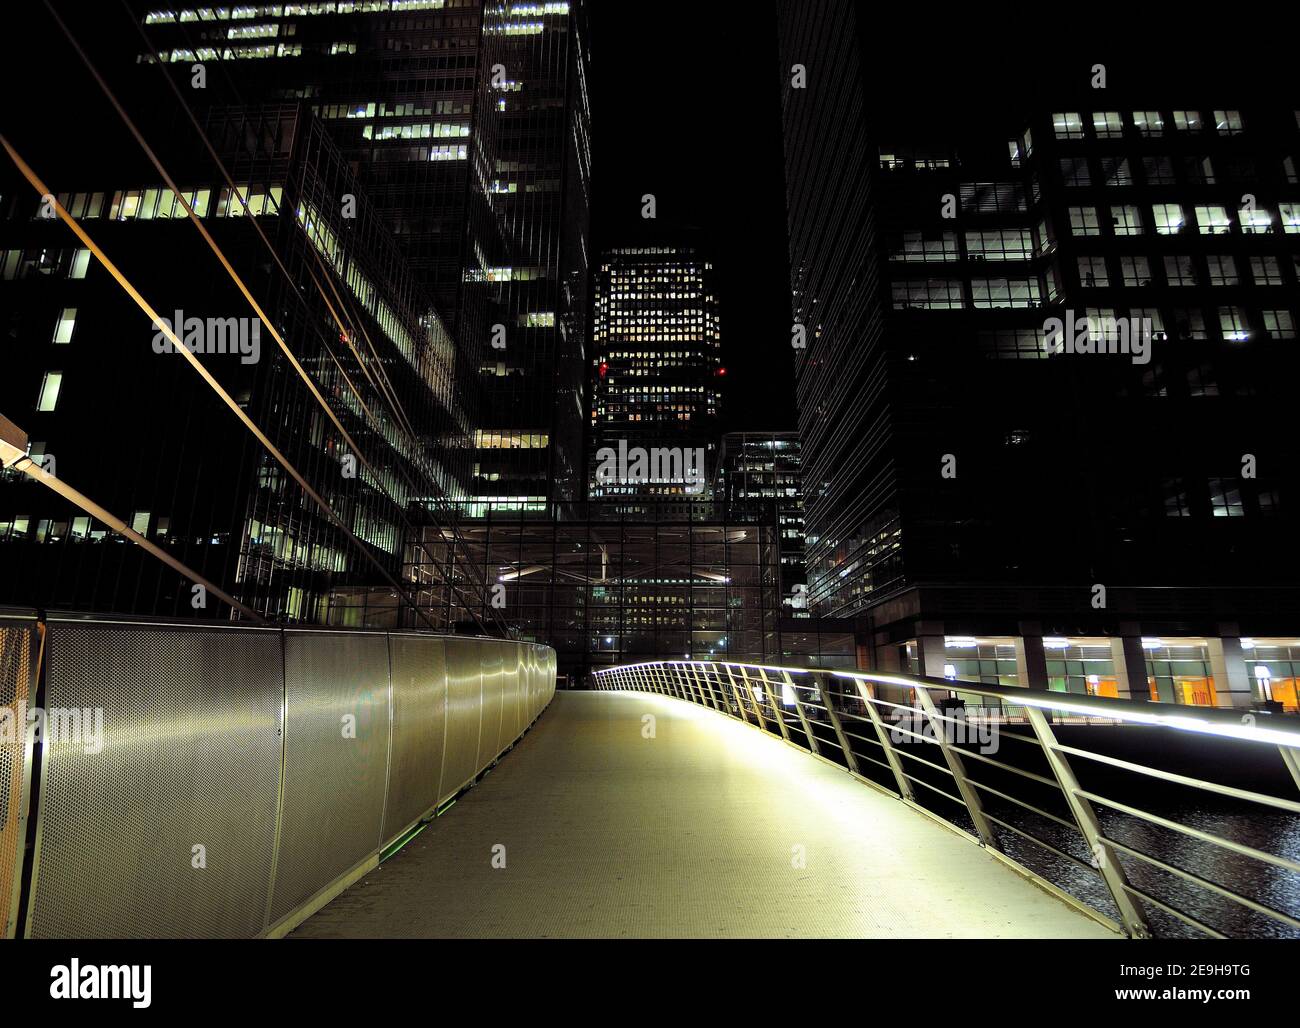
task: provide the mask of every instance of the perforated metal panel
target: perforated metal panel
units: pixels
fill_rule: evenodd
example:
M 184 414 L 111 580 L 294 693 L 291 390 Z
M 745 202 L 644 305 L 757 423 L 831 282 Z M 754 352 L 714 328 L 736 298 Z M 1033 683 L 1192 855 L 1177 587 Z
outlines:
M 442 800 L 450 797 L 474 777 L 478 769 L 477 761 L 482 707 L 482 678 L 481 645 L 477 640 L 449 637 L 446 641 L 448 689 L 446 746 L 440 791 Z
M 270 922 L 274 923 L 375 851 L 380 846 L 389 739 L 388 650 L 386 636 L 375 634 L 288 631 L 284 633 L 286 709 L 283 814 Z
M 45 748 L 29 931 L 33 937 L 250 937 L 263 929 L 275 831 L 280 764 L 282 684 L 279 635 L 273 631 L 88 625 L 50 620 L 47 637 L 46 709 L 52 720 L 56 710 L 103 712 L 103 746 L 96 753 L 92 728 L 76 740 L 67 726 Z
M 528 685 L 526 655 L 530 644 L 520 643 L 513 646 L 513 652 L 507 654 L 507 661 L 513 661 L 512 692 L 507 706 L 502 729 L 503 746 L 511 743 L 520 735 L 527 723 L 526 710 Z
M 504 673 L 503 644 L 492 641 L 483 641 L 481 645 L 480 654 L 482 662 L 483 684 L 483 716 L 477 762 L 478 770 L 486 767 L 499 752 L 498 744 L 504 705 L 505 678 Z
M 25 801 L 30 759 L 26 730 L 28 705 L 34 689 L 38 636 L 35 624 L 0 619 L 0 916 L 3 926 L 3 938 L 12 938 L 15 934 L 25 830 Z
M 390 635 L 389 640 L 393 697 L 393 724 L 387 800 L 385 806 L 384 840 L 390 841 L 438 801 L 446 722 L 447 680 L 444 639 L 424 636 Z

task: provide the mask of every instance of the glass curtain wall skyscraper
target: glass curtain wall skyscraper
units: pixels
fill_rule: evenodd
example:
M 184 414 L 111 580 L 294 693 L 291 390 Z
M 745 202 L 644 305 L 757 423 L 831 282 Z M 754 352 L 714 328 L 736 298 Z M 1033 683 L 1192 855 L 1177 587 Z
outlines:
M 709 499 L 717 453 L 722 366 L 719 317 L 711 261 L 695 246 L 650 245 L 615 248 L 603 253 L 595 278 L 595 315 L 593 325 L 590 476 L 589 493 L 592 499 L 612 499 L 634 510 L 644 503 L 691 503 Z M 693 472 L 686 464 L 697 461 Z
M 1248 678 L 1249 651 L 1266 636 L 1278 653 L 1300 624 L 1300 570 L 1292 548 L 1299 466 L 1286 389 L 1297 373 L 1300 102 L 1276 88 L 1274 102 L 1244 103 L 1232 79 L 1115 63 L 1105 89 L 1094 85 L 1092 63 L 1061 58 L 1029 90 L 1011 61 L 971 84 L 936 53 L 927 97 L 889 91 L 897 70 L 880 48 L 878 14 L 849 0 L 780 3 L 782 86 L 794 320 L 807 330 L 807 349 L 796 351 L 799 426 L 804 458 L 810 599 L 815 613 L 857 617 L 876 658 L 937 674 L 1013 676 L 1023 684 L 1074 681 L 1054 665 L 1104 650 L 1121 693 L 1238 705 L 1259 691 Z M 1168 666 L 1184 660 L 1203 669 L 1167 683 Z M 1108 673 L 1076 676 L 1089 690 L 1103 688 Z
M 590 53 L 584 2 L 488 3 L 477 0 L 360 0 L 352 2 L 148 10 L 142 20 L 159 57 L 186 81 L 195 63 L 208 63 L 207 95 L 245 104 L 298 98 L 322 119 L 445 318 L 456 341 L 458 378 L 475 394 L 471 495 L 461 513 L 480 513 L 489 505 L 514 510 L 540 510 L 548 503 L 582 498 L 583 369 L 586 363 L 591 155 L 588 74 Z

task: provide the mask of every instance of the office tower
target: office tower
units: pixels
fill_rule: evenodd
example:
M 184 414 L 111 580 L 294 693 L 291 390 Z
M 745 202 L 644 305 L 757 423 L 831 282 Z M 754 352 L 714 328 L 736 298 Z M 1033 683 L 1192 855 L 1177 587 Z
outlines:
M 733 517 L 740 511 L 755 512 L 776 527 L 780 550 L 782 603 L 794 617 L 808 617 L 804 560 L 804 506 L 801 476 L 802 471 L 798 432 L 739 431 L 724 433 L 720 442 L 715 502 Z
M 1063 51 L 1029 87 L 1010 62 L 973 82 L 936 57 L 923 99 L 890 91 L 892 68 L 864 6 L 828 0 L 781 4 L 779 15 L 794 319 L 807 329 L 807 346 L 796 358 L 805 475 L 809 587 L 814 612 L 856 617 L 877 661 L 933 674 L 1221 705 L 1295 701 L 1291 642 L 1300 623 L 1294 505 L 1300 467 L 1286 393 L 1296 371 L 1299 120 L 1290 97 L 1249 107 L 1232 78 L 1133 63 L 1113 66 L 1104 89 L 1092 64 Z M 1282 673 L 1252 655 L 1270 652 Z
M 292 107 L 213 114 L 203 128 L 239 185 L 233 193 L 213 161 L 188 146 L 166 158 L 180 190 L 304 370 L 301 377 L 192 226 L 179 199 L 154 174 L 141 174 L 129 160 L 106 156 L 94 167 L 50 161 L 56 199 L 85 229 L 266 438 L 256 439 L 66 225 L 43 215 L 41 198 L 7 165 L 0 277 L 11 332 L 18 338 L 0 393 L 0 407 L 32 440 L 30 452 L 56 474 L 195 572 L 264 616 L 333 623 L 394 620 L 413 498 L 461 495 L 466 487 L 471 430 L 452 378 L 453 341 L 318 121 Z M 41 486 L 12 473 L 3 485 L 4 595 L 50 606 L 203 617 L 225 608 L 179 574 Z M 343 522 L 341 529 L 270 452 L 273 445 Z M 345 220 L 332 197 L 357 194 L 354 216 Z M 278 270 L 257 229 L 265 233 L 285 270 Z M 311 396 L 311 385 L 329 400 L 329 412 Z
M 590 165 L 582 4 L 498 5 L 397 1 L 140 10 L 137 26 L 118 7 L 68 16 L 70 25 L 196 207 L 355 445 L 335 427 L 262 325 L 260 361 L 212 370 L 344 524 L 340 529 L 243 430 L 176 356 L 137 355 L 128 325 L 147 323 L 66 227 L 34 217 L 36 194 L 6 165 L 3 240 L 10 335 L 23 343 L 0 392 L 4 413 L 29 432 L 36 454 L 55 454 L 60 473 L 259 613 L 292 620 L 382 623 L 398 617 L 400 576 L 418 563 L 443 589 L 455 563 L 455 535 L 440 531 L 442 553 L 421 552 L 420 532 L 493 502 L 496 489 L 510 489 L 509 503 L 533 508 L 580 495 Z M 13 138 L 160 309 L 224 318 L 252 314 L 115 115 L 87 77 L 88 88 L 60 97 L 57 115 L 33 112 Z M 190 587 L 78 512 L 42 514 L 49 497 L 7 475 L 0 514 L 5 536 L 34 546 L 26 560 L 6 562 L 9 596 L 37 596 L 42 603 L 130 612 L 191 614 Z M 239 184 L 235 198 L 162 77 L 169 73 Z M 108 418 L 108 383 L 132 383 L 132 401 Z M 287 271 L 283 275 L 251 227 L 262 223 Z M 114 343 L 73 351 L 68 344 L 92 337 Z M 39 32 L 58 31 L 39 10 Z M 77 136 L 57 127 L 76 118 Z
M 593 323 L 591 424 L 589 495 L 594 499 L 617 498 L 638 508 L 646 502 L 689 503 L 709 499 L 716 456 L 722 367 L 719 321 L 711 261 L 694 245 L 651 245 L 616 248 L 603 253 L 595 279 L 595 312 Z
M 359 2 L 247 5 L 238 8 L 149 9 L 141 18 L 159 57 L 187 86 L 195 63 L 205 64 L 211 99 L 246 104 L 299 99 L 324 122 L 379 214 L 396 236 L 417 280 L 429 292 L 456 340 L 458 374 L 477 385 L 471 497 L 460 513 L 480 513 L 488 506 L 533 511 L 581 496 L 590 179 L 589 46 L 583 2 L 485 3 L 480 0 L 370 0 Z

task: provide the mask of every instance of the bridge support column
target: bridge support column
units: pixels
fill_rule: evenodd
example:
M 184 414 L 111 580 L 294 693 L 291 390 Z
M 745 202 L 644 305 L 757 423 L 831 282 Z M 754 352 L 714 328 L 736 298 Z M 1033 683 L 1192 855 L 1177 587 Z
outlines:
M 1151 698 L 1145 652 L 1143 648 L 1139 626 L 1132 623 L 1120 623 L 1120 636 L 1111 640 L 1112 657 L 1117 681 L 1117 696 L 1122 699 L 1147 700 Z
M 1048 690 L 1048 679 L 1041 623 L 1035 622 L 1021 622 L 1019 626 L 1020 635 L 1016 638 L 1015 645 L 1017 672 L 1017 684 L 1021 687 L 1044 691 Z
M 1211 668 L 1214 681 L 1216 707 L 1245 708 L 1254 705 L 1253 685 L 1248 674 L 1241 645 L 1238 626 L 1234 624 L 1219 624 L 1219 637 L 1207 639 Z

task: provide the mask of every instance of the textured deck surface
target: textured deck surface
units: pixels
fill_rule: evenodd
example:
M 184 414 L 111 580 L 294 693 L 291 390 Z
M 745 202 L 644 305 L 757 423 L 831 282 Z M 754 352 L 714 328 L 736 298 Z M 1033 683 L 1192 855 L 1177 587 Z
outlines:
M 561 692 L 531 732 L 489 775 L 401 851 L 297 928 L 296 937 L 1117 937 L 1039 889 L 973 845 L 835 768 L 721 714 L 673 699 L 639 693 Z M 645 714 L 655 716 L 655 738 L 642 737 Z M 493 868 L 493 850 L 504 845 L 505 868 Z

